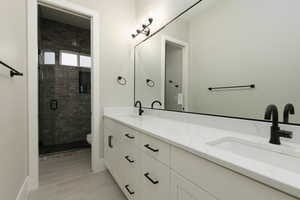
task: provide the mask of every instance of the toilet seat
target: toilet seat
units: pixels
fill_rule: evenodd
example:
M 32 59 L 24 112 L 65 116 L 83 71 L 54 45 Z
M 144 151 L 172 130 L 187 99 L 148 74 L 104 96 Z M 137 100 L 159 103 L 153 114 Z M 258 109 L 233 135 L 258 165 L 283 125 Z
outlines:
M 86 137 L 87 142 L 90 144 L 92 143 L 92 135 L 90 134 L 89 133 Z

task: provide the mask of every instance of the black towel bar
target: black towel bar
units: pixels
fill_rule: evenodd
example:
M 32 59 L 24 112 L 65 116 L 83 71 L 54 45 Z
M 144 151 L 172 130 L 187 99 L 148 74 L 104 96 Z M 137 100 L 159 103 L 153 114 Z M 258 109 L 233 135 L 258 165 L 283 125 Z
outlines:
M 255 84 L 250 84 L 252 85 L 248 85 L 234 86 L 220 87 L 211 87 L 207 89 L 211 91 L 213 90 L 226 89 L 230 89 L 245 88 L 251 88 L 251 89 L 255 88 Z
M 0 60 L 0 64 L 9 69 L 10 69 L 10 75 L 11 77 L 18 76 L 23 76 L 23 73 L 20 72 L 11 67 L 5 63 L 1 61 Z

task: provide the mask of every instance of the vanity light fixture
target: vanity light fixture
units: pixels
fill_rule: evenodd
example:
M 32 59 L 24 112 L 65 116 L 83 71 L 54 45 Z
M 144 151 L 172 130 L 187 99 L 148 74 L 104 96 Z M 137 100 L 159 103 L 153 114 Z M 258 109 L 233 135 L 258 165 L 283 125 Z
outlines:
M 132 38 L 138 37 L 137 36 L 142 33 L 143 34 L 146 36 L 149 36 L 151 31 L 150 30 L 149 26 L 153 23 L 153 18 L 148 18 L 148 24 L 142 24 L 142 29 L 137 29 L 135 34 L 130 35 L 132 36 Z

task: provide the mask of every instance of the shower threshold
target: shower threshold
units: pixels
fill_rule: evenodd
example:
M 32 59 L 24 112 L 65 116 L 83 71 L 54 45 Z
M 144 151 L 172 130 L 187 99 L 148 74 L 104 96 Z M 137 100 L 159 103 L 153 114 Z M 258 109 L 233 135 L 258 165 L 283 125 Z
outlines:
M 39 147 L 39 152 L 40 156 L 43 155 L 51 154 L 55 153 L 59 153 L 69 151 L 79 150 L 80 149 L 91 148 L 91 145 L 85 141 L 81 141 L 79 142 L 75 142 L 66 144 L 48 145 L 50 146 L 42 145 L 42 143 Z

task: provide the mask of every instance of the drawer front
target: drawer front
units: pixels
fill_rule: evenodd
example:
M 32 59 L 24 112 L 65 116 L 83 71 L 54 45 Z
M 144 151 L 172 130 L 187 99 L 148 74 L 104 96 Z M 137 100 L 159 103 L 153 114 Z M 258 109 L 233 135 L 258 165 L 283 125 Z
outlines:
M 129 184 L 125 184 L 121 185 L 121 189 L 127 198 L 127 199 L 132 200 L 138 199 L 137 194 L 137 190 L 136 186 L 137 186 L 136 184 L 128 183 Z
M 194 155 L 190 153 L 175 147 L 172 147 L 171 152 L 171 168 L 192 182 L 215 196 L 218 200 L 231 200 L 235 199 L 252 200 L 255 196 L 255 200 L 265 200 L 269 199 L 276 200 L 297 200 L 292 197 L 274 189 L 232 171 L 223 167 Z
M 120 137 L 122 142 L 126 142 L 130 144 L 131 145 L 139 146 L 138 145 L 138 144 L 140 140 L 141 134 L 134 130 L 125 126 L 122 126 L 121 124 L 120 129 Z
M 142 167 L 140 175 L 141 193 L 139 197 L 139 199 L 144 200 L 166 200 L 170 199 L 170 169 L 166 166 L 160 162 L 144 154 L 142 156 Z
M 170 145 L 152 137 L 146 135 L 142 135 L 142 137 L 139 147 L 140 145 L 140 149 L 148 155 L 162 162 L 168 166 L 169 166 L 170 162 Z
M 141 166 L 140 163 L 141 163 L 140 154 L 141 153 L 138 148 L 134 145 L 133 145 L 126 141 L 123 141 L 120 146 L 120 150 L 119 165 L 118 165 L 121 181 L 122 179 L 121 187 L 124 193 L 127 197 L 129 199 L 137 199 L 137 195 L 139 194 L 139 185 L 138 183 Z
M 125 144 L 120 145 L 122 146 L 120 153 L 120 159 L 119 157 L 120 165 L 117 167 L 119 167 L 119 171 L 122 175 L 122 179 L 127 181 L 128 182 L 134 182 L 137 178 L 139 174 L 141 165 L 141 161 L 140 157 L 139 150 L 133 146 L 129 146 L 131 145 L 125 143 Z

